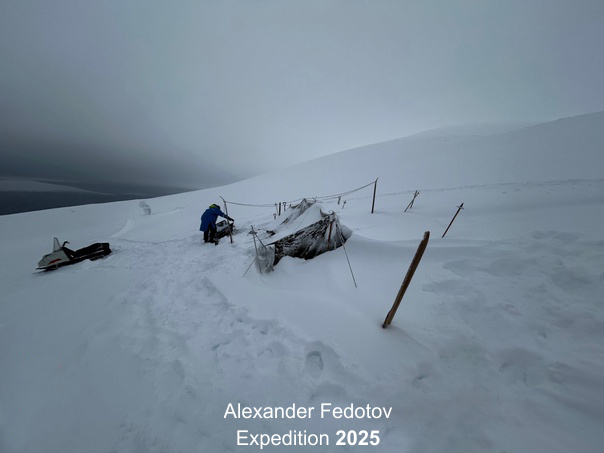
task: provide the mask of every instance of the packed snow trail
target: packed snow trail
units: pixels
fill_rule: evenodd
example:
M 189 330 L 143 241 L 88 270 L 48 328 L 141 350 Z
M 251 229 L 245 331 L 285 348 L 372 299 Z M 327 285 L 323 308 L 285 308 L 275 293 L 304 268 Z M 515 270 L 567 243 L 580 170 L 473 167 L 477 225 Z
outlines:
M 241 258 L 242 254 L 252 260 L 249 250 L 224 244 L 217 247 L 202 244 L 199 233 L 182 240 L 155 242 L 141 242 L 130 239 L 115 240 L 116 245 L 130 246 L 130 252 L 147 257 L 150 249 L 159 248 L 163 251 L 154 258 L 161 261 L 161 267 L 117 298 L 127 308 L 109 336 L 118 337 L 134 360 L 144 388 L 152 389 L 151 404 L 147 403 L 144 409 L 152 415 L 136 411 L 125 415 L 120 427 L 122 433 L 114 451 L 131 451 L 142 446 L 144 451 L 187 451 L 196 446 L 218 451 L 227 451 L 232 448 L 237 427 L 242 425 L 250 431 L 286 432 L 292 427 L 291 421 L 271 421 L 270 425 L 259 422 L 225 420 L 223 416 L 229 402 L 253 406 L 283 406 L 282 395 L 288 395 L 290 402 L 305 406 L 313 405 L 316 398 L 327 398 L 331 401 L 360 401 L 357 391 L 368 385 L 343 366 L 337 353 L 325 343 L 302 339 L 275 320 L 255 320 L 248 315 L 245 302 L 233 306 L 212 281 L 212 276 L 223 273 L 233 275 L 233 264 L 237 262 L 242 274 L 245 262 Z M 300 424 L 300 428 L 323 433 L 327 427 L 324 420 Z M 392 446 L 400 441 L 393 435 Z M 123 263 L 113 262 L 113 266 L 122 267 Z M 348 451 L 339 446 L 337 451 Z M 385 426 L 382 420 L 377 428 Z M 220 420 L 220 429 L 215 428 Z

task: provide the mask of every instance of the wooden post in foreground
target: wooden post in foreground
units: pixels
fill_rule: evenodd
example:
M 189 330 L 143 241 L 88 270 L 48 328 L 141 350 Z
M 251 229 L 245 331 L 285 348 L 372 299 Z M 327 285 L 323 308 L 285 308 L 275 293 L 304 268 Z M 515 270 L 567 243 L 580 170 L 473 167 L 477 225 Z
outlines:
M 376 178 L 374 185 L 373 199 L 372 204 L 372 208 L 371 213 L 374 213 L 374 209 L 375 201 L 377 186 L 377 182 L 379 178 Z
M 384 328 L 388 327 L 391 323 L 415 272 L 428 244 L 430 232 L 426 231 L 422 240 L 411 263 L 403 282 L 395 299 L 393 306 L 387 315 L 382 326 Z

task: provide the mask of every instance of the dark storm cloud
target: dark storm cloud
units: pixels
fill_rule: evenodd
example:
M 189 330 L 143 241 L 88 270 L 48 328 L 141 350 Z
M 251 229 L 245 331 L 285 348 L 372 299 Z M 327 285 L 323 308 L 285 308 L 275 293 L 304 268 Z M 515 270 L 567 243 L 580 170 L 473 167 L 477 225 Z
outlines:
M 423 129 L 457 123 L 511 119 L 550 119 L 601 110 L 604 99 L 604 58 L 600 48 L 604 42 L 604 3 L 599 0 L 418 1 L 368 0 L 208 0 L 165 2 L 157 0 L 62 0 L 4 1 L 0 5 L 0 142 L 2 171 L 44 172 L 52 168 L 59 174 L 159 182 L 174 185 L 211 185 L 359 145 L 395 138 Z

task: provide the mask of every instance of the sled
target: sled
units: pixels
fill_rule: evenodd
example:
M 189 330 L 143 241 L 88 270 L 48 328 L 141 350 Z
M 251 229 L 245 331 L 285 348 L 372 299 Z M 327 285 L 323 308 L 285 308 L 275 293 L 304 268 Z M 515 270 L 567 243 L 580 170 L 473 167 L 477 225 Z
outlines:
M 234 224 L 226 220 L 222 220 L 222 221 L 216 223 L 216 229 L 217 229 L 215 237 L 218 240 L 224 237 L 229 236 L 229 234 L 233 234 L 235 230 L 234 228 Z
M 52 270 L 63 266 L 77 263 L 88 259 L 95 260 L 109 255 L 111 251 L 109 243 L 95 243 L 83 248 L 74 251 L 66 247 L 67 241 L 60 245 L 59 241 L 55 236 L 53 244 L 53 249 L 52 253 L 44 255 L 38 263 L 37 269 L 46 270 Z

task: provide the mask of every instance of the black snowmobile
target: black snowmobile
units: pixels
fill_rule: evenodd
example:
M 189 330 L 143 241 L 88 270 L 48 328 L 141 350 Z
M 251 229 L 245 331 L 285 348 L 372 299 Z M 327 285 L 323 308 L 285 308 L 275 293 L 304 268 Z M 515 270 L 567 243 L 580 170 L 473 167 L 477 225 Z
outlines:
M 52 253 L 44 255 L 38 263 L 37 269 L 48 270 L 52 270 L 63 266 L 77 263 L 88 259 L 95 260 L 109 255 L 111 251 L 109 243 L 95 243 L 83 248 L 74 251 L 66 247 L 67 241 L 60 245 L 59 241 L 55 236 L 54 240 Z

